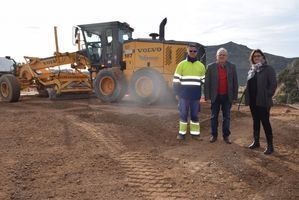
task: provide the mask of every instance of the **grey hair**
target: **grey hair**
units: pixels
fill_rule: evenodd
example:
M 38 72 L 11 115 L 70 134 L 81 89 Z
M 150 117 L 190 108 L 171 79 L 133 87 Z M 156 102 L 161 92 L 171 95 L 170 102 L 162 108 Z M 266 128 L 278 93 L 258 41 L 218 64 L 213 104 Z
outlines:
M 225 52 L 226 54 L 227 55 L 228 55 L 228 51 L 224 48 L 222 47 L 218 49 L 216 55 L 217 57 L 221 52 Z

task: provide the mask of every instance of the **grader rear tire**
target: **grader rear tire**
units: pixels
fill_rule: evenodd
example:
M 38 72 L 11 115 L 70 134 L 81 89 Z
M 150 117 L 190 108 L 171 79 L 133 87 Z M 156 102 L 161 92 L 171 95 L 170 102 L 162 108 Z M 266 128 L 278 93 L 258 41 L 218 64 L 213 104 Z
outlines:
M 130 83 L 130 95 L 138 102 L 142 104 L 152 104 L 157 102 L 160 98 L 164 90 L 165 90 L 166 84 L 163 77 L 162 76 L 159 72 L 153 69 L 149 68 L 142 68 L 140 69 L 134 73 Z
M 19 100 L 20 96 L 20 85 L 18 81 L 14 75 L 10 74 L 5 74 L 0 77 L 0 97 L 2 101 L 9 102 L 16 102 Z
M 126 80 L 121 70 L 112 68 L 110 69 L 104 69 L 102 70 L 98 73 L 94 82 L 94 91 L 96 95 L 101 101 L 106 102 L 117 102 L 121 100 L 124 96 L 126 93 L 127 89 L 127 85 Z

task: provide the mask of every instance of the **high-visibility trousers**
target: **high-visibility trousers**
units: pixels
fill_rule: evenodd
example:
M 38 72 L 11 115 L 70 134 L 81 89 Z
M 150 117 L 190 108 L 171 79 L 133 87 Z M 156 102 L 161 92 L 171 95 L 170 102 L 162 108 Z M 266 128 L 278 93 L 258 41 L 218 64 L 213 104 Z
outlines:
M 179 134 L 185 135 L 187 131 L 188 124 L 188 120 L 189 112 L 190 110 L 190 119 L 191 117 L 190 124 L 190 134 L 193 135 L 200 135 L 200 125 L 198 115 L 200 107 L 199 101 L 197 100 L 192 100 L 182 99 L 182 97 L 179 101 L 179 111 L 180 115 L 179 130 Z

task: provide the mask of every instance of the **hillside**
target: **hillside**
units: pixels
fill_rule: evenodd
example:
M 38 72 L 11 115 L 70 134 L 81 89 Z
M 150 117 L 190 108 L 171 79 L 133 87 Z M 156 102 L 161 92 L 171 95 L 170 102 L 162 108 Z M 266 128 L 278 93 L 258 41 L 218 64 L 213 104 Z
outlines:
M 278 88 L 276 92 L 276 100 L 280 103 L 286 103 L 290 104 L 297 103 L 299 102 L 299 59 L 296 59 L 291 63 L 282 71 L 280 73 L 278 77 Z
M 246 81 L 246 78 L 249 66 L 249 61 L 248 61 L 250 53 L 253 50 L 244 45 L 233 43 L 235 42 L 229 42 L 224 44 L 212 46 L 206 46 L 207 58 L 207 63 L 215 62 L 215 58 L 216 52 L 220 47 L 223 47 L 227 49 L 229 53 L 229 61 L 235 64 L 236 64 L 237 68 L 239 83 L 241 85 L 245 85 Z M 274 67 L 276 71 L 277 74 L 283 70 L 290 63 L 295 59 L 293 58 L 286 58 L 281 56 L 277 56 L 272 54 L 266 53 L 266 57 L 268 61 L 268 63 Z

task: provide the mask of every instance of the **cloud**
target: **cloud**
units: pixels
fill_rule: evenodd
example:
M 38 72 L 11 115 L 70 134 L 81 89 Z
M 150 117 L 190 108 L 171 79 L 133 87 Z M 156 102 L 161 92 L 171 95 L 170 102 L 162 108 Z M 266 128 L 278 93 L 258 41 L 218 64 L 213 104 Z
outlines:
M 285 56 L 291 57 L 299 55 L 299 49 L 294 47 L 298 44 L 299 26 L 299 15 L 298 11 L 299 5 L 299 1 L 293 0 L 252 0 L 247 2 L 235 0 L 211 0 L 167 1 L 156 0 L 148 1 L 135 1 L 129 0 L 125 1 L 117 0 L 105 1 L 91 0 L 84 3 L 78 0 L 74 0 L 71 2 L 64 0 L 47 0 L 41 1 L 31 0 L 23 1 L 12 0 L 4 1 L 1 6 L 4 8 L 0 13 L 0 25 L 10 31 L 2 31 L 0 39 L 1 47 L 0 52 L 0 56 L 9 52 L 13 55 L 19 56 L 24 55 L 35 55 L 40 53 L 41 56 L 46 56 L 53 53 L 53 25 L 58 26 L 60 47 L 61 50 L 72 51 L 76 50 L 72 45 L 72 26 L 77 24 L 94 23 L 110 21 L 126 21 L 135 29 L 134 37 L 149 37 L 148 34 L 152 32 L 158 32 L 159 23 L 164 17 L 168 17 L 168 23 L 166 27 L 166 39 L 189 41 L 195 41 L 205 44 L 218 44 L 232 41 L 249 46 L 253 48 L 258 47 L 265 49 L 270 53 L 274 53 Z M 18 48 L 13 48 L 11 42 L 20 37 L 25 38 L 18 42 Z M 15 14 L 10 14 L 13 9 Z

